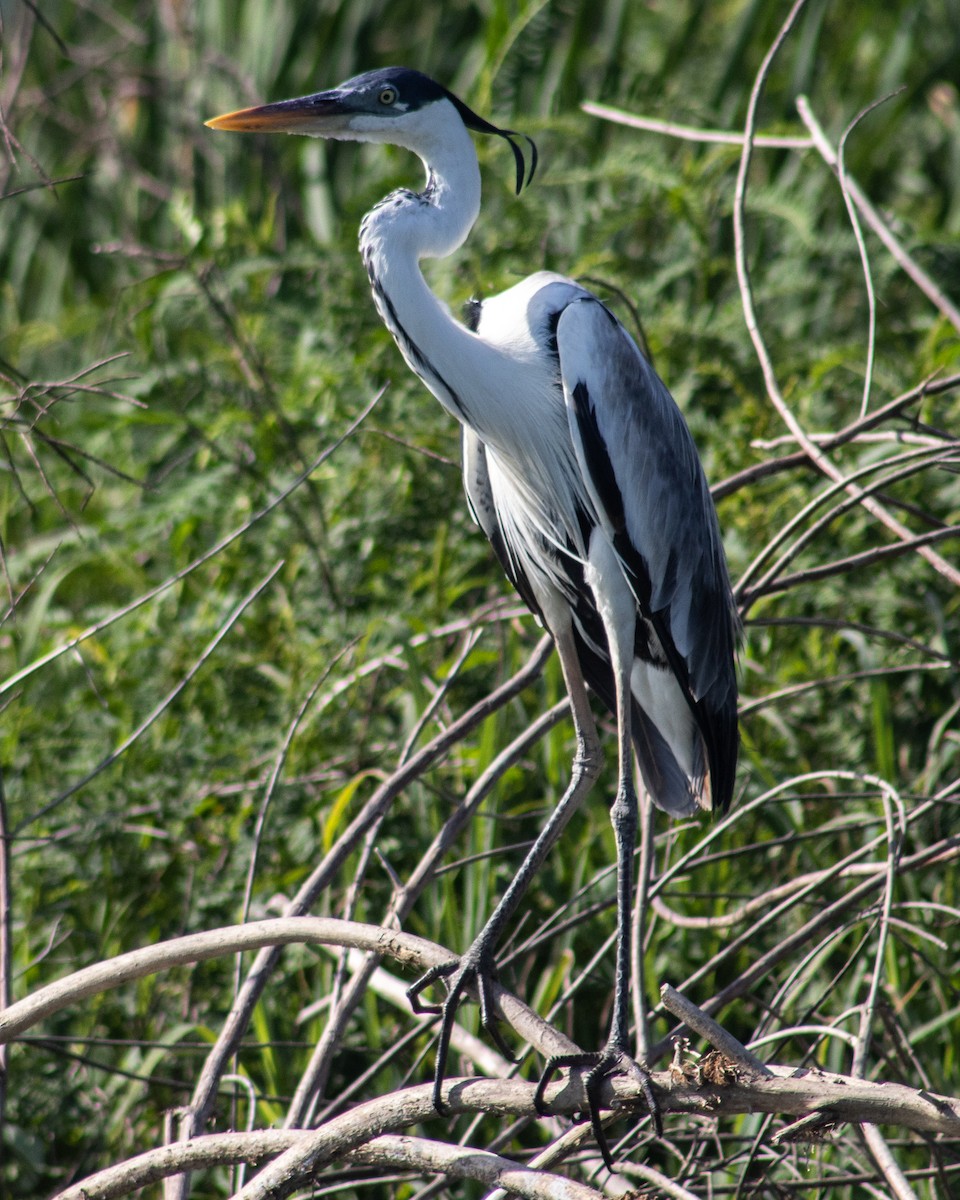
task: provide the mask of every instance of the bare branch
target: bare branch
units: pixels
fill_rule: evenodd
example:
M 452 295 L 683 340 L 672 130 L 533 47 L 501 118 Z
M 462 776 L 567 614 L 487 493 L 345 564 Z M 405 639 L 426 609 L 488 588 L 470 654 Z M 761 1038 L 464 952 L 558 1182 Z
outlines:
M 772 361 L 760 330 L 747 263 L 744 219 L 746 194 L 757 111 L 772 62 L 805 5 L 806 0 L 795 1 L 776 38 L 764 58 L 752 89 L 745 128 L 745 138 L 736 187 L 734 212 L 735 257 L 745 320 L 759 360 L 769 398 L 800 445 L 812 461 L 825 475 L 839 482 L 843 475 L 830 460 L 808 437 L 786 402 L 778 385 Z M 914 537 L 910 530 L 894 517 L 876 500 L 862 494 L 855 484 L 849 482 L 845 487 L 861 500 L 863 507 L 906 543 Z M 960 586 L 960 571 L 924 543 L 918 543 L 915 547 L 920 555 L 955 586 Z
M 927 380 L 892 400 L 879 409 L 860 418 L 835 434 L 807 434 L 809 438 L 824 451 L 832 450 L 857 439 L 861 433 L 875 428 L 885 420 L 896 415 L 911 403 L 932 395 L 952 390 L 960 386 L 960 375 L 953 375 L 940 380 Z M 756 464 L 743 470 L 713 486 L 711 490 L 714 499 L 718 500 L 762 478 L 796 468 L 815 466 L 804 451 L 798 452 Z M 773 442 L 753 442 L 760 449 L 772 448 Z M 891 435 L 896 440 L 900 435 L 894 431 Z M 795 437 L 791 436 L 787 440 L 795 442 Z
M 619 124 L 683 140 L 710 144 L 743 145 L 744 134 L 733 131 L 706 130 L 682 124 L 650 118 L 628 113 L 620 109 L 590 101 L 581 103 L 581 109 L 588 114 Z M 813 138 L 800 136 L 756 135 L 752 141 L 755 146 L 765 148 L 803 150 L 813 148 Z
M 58 647 L 34 660 L 0 683 L 0 697 L 43 667 L 70 652 L 84 641 L 100 633 L 169 589 L 220 553 L 234 541 L 243 536 L 247 531 L 281 505 L 360 427 L 383 394 L 381 389 L 344 432 L 319 455 L 298 477 L 257 513 L 175 574 L 101 621 L 91 626 Z
M 370 1162 L 383 1133 L 427 1121 L 434 1115 L 431 1085 L 425 1084 L 372 1100 L 312 1131 L 262 1131 L 246 1134 L 215 1134 L 174 1143 L 103 1171 L 60 1193 L 56 1200 L 113 1200 L 158 1179 L 201 1168 L 244 1161 L 257 1163 L 275 1155 L 281 1155 L 239 1194 L 247 1199 L 283 1196 L 306 1181 L 325 1163 L 347 1157 L 354 1162 Z M 781 1113 L 799 1116 L 814 1114 L 835 1124 L 843 1122 L 896 1124 L 922 1133 L 960 1134 L 960 1101 L 894 1083 L 872 1083 L 817 1070 L 797 1071 L 791 1067 L 770 1067 L 770 1076 L 752 1076 L 733 1060 L 713 1063 L 717 1083 L 696 1082 L 697 1070 L 653 1072 L 653 1083 L 663 1111 L 715 1116 L 751 1112 Z M 447 1079 L 443 1091 L 444 1104 L 453 1113 L 486 1112 L 501 1116 L 535 1116 L 534 1085 L 518 1081 L 458 1079 Z M 547 1089 L 547 1102 L 554 1111 L 570 1115 L 583 1111 L 586 1101 L 582 1070 Z M 604 1084 L 602 1103 L 624 1113 L 644 1104 L 639 1087 L 621 1075 Z M 436 1170 L 450 1171 L 479 1152 L 472 1147 L 446 1147 L 452 1157 L 434 1160 Z M 540 1194 L 596 1197 L 592 1190 Z M 513 1189 L 504 1178 L 489 1181 Z
M 960 333 L 960 310 L 908 253 L 902 246 L 878 212 L 854 180 L 846 175 L 846 192 L 855 204 L 869 226 L 878 237 L 900 267 L 935 306 L 952 324 Z M 801 95 L 797 100 L 797 110 L 809 130 L 816 148 L 830 168 L 836 172 L 840 170 L 838 155 L 830 143 L 813 112 L 807 97 Z
M 33 993 L 0 1012 L 0 1044 L 7 1043 L 43 1019 L 87 997 L 176 966 L 197 963 L 230 954 L 268 947 L 317 943 L 377 952 L 419 973 L 450 958 L 450 951 L 417 936 L 354 922 L 302 916 L 270 919 L 194 934 L 135 950 L 86 967 Z M 496 988 L 494 993 L 502 1018 L 546 1055 L 570 1052 L 572 1044 L 503 988 Z
M 691 1030 L 705 1039 L 717 1050 L 747 1070 L 763 1076 L 768 1076 L 772 1074 L 765 1064 L 710 1017 L 669 984 L 661 986 L 661 1002 L 666 1009 L 680 1020 Z
M 896 1200 L 917 1200 L 916 1194 L 896 1162 L 885 1139 L 874 1124 L 865 1124 L 862 1128 L 862 1134 L 873 1158 L 888 1184 Z

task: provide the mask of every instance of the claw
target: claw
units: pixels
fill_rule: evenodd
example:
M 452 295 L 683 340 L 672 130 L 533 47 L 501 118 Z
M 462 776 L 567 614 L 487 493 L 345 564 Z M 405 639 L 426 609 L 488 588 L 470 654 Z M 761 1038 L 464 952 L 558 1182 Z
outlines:
M 475 984 L 479 998 L 481 1027 L 485 1030 L 500 1052 L 511 1062 L 516 1060 L 500 1032 L 494 1010 L 494 1002 L 491 985 L 498 977 L 491 955 L 476 943 L 461 959 L 449 961 L 431 968 L 407 990 L 406 994 L 414 1012 L 421 1015 L 439 1015 L 441 1019 L 438 1038 L 435 1064 L 433 1094 L 434 1107 L 442 1116 L 448 1110 L 442 1098 L 442 1089 L 451 1038 L 457 1010 L 464 993 L 471 983 Z M 440 979 L 446 980 L 447 995 L 442 1004 L 426 1003 L 419 998 L 425 990 Z
M 459 964 L 458 960 L 452 960 L 445 963 L 436 965 L 430 969 L 407 989 L 406 994 L 408 1000 L 414 1013 L 420 1015 L 438 1015 L 443 1012 L 445 1006 L 428 1002 L 421 1002 L 420 995 L 439 979 L 445 978 L 454 973 Z
M 553 1076 L 560 1069 L 589 1067 L 584 1083 L 588 1106 L 588 1115 L 593 1134 L 607 1169 L 614 1173 L 615 1167 L 601 1119 L 601 1090 L 604 1079 L 619 1072 L 629 1074 L 640 1087 L 658 1137 L 662 1137 L 662 1119 L 660 1107 L 652 1088 L 648 1071 L 616 1046 L 609 1046 L 600 1052 L 554 1056 L 548 1059 L 535 1092 L 534 1105 L 541 1116 L 549 1115 L 545 1099 L 545 1090 Z

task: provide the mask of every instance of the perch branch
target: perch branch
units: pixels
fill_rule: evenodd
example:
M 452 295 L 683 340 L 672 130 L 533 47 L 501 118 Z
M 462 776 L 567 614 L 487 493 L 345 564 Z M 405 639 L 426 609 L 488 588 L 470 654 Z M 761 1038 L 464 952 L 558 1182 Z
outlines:
M 305 1183 L 326 1163 L 342 1159 L 368 1163 L 383 1134 L 434 1118 L 432 1084 L 424 1084 L 371 1100 L 311 1131 L 262 1131 L 246 1134 L 214 1134 L 164 1146 L 101 1172 L 61 1192 L 55 1200 L 112 1200 L 157 1180 L 196 1169 L 245 1161 L 255 1163 L 282 1155 L 240 1194 L 247 1200 L 255 1196 L 276 1198 Z M 819 1113 L 824 1122 L 895 1124 L 923 1133 L 960 1134 L 960 1101 L 898 1084 L 869 1082 L 824 1072 L 772 1066 L 769 1076 L 756 1075 L 721 1054 L 713 1072 L 719 1083 L 697 1082 L 695 1069 L 653 1072 L 651 1078 L 663 1111 L 713 1116 L 759 1112 L 788 1114 L 798 1117 Z M 535 1117 L 534 1085 L 515 1080 L 484 1080 L 453 1078 L 444 1082 L 443 1101 L 454 1115 L 483 1112 L 501 1117 Z M 582 1070 L 548 1088 L 547 1100 L 554 1112 L 570 1115 L 583 1111 L 587 1103 Z M 623 1111 L 644 1107 L 640 1088 L 625 1076 L 604 1083 L 602 1105 Z M 465 1160 L 483 1152 L 470 1147 L 451 1147 L 449 1152 Z M 581 1192 L 564 1193 L 572 1197 L 597 1194 Z M 450 1163 L 430 1169 L 449 1171 Z M 557 1196 L 565 1194 L 541 1191 L 538 1195 Z
M 810 1070 L 775 1066 L 754 1070 L 747 1051 L 722 1037 L 710 1022 L 703 1031 L 726 1048 L 715 1055 L 710 1068 L 690 1066 L 652 1074 L 662 1111 L 716 1115 L 759 1111 L 803 1117 L 819 1112 L 825 1121 L 899 1125 L 919 1132 L 960 1134 L 960 1101 L 900 1084 L 872 1082 Z M 423 939 L 367 925 L 328 919 L 304 917 L 265 921 L 184 937 L 93 965 L 39 991 L 0 1014 L 0 1038 L 7 1041 L 46 1016 L 88 996 L 163 969 L 268 945 L 314 942 L 374 950 L 418 971 L 448 957 L 448 951 Z M 297 1141 L 284 1143 L 283 1179 L 303 1182 L 321 1163 L 344 1156 L 386 1132 L 429 1119 L 433 1115 L 432 1086 L 427 1083 L 367 1102 L 307 1133 L 289 1132 Z M 503 1116 L 535 1117 L 534 1086 L 519 1081 L 454 1079 L 444 1085 L 444 1103 L 454 1112 L 485 1112 Z M 504 1018 L 544 1053 L 570 1043 L 502 988 L 494 996 Z M 583 1112 L 587 1104 L 582 1072 L 576 1071 L 547 1090 L 547 1101 L 555 1113 Z M 217 1145 L 204 1138 L 181 1142 L 154 1152 L 143 1169 L 155 1170 L 163 1162 L 163 1177 L 191 1170 L 193 1145 Z M 601 1103 L 620 1110 L 644 1107 L 641 1090 L 626 1077 L 617 1077 L 606 1084 Z M 86 1181 L 82 1191 L 68 1190 L 63 1196 L 103 1197 L 124 1194 Z M 265 1150 L 261 1135 L 249 1135 L 258 1159 L 279 1149 Z

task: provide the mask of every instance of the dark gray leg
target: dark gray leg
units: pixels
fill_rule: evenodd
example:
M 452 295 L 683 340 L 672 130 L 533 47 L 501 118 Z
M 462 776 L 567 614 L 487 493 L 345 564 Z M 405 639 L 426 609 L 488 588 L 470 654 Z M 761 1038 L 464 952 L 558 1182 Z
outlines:
M 469 949 L 460 959 L 441 964 L 427 972 L 408 989 L 407 995 L 415 1012 L 440 1014 L 441 1018 L 434 1073 L 434 1105 L 443 1113 L 441 1091 L 456 1012 L 465 990 L 474 983 L 479 995 L 481 1024 L 506 1058 L 512 1059 L 511 1053 L 498 1029 L 489 985 L 496 977 L 495 951 L 505 927 L 514 914 L 526 890 L 571 817 L 590 790 L 599 772 L 601 764 L 598 737 L 568 620 L 560 631 L 553 631 L 570 699 L 577 743 L 571 779 L 567 789 L 488 921 Z M 441 1005 L 425 1003 L 419 998 L 424 990 L 439 979 L 447 980 L 447 996 Z
M 607 542 L 591 543 L 591 560 L 588 572 L 604 622 L 615 677 L 618 731 L 618 787 L 611 813 L 617 851 L 617 924 L 615 988 L 612 1023 L 607 1041 L 600 1053 L 552 1057 L 547 1063 L 535 1096 L 536 1107 L 543 1113 L 545 1089 L 554 1072 L 564 1067 L 591 1067 L 585 1080 L 591 1126 L 607 1167 L 613 1171 L 612 1159 L 600 1118 L 600 1089 L 605 1078 L 620 1071 L 630 1074 L 641 1087 L 659 1136 L 662 1131 L 659 1108 L 652 1091 L 648 1073 L 630 1056 L 629 1014 L 633 887 L 633 857 L 638 825 L 638 803 L 633 778 L 630 678 L 633 660 L 637 605 Z

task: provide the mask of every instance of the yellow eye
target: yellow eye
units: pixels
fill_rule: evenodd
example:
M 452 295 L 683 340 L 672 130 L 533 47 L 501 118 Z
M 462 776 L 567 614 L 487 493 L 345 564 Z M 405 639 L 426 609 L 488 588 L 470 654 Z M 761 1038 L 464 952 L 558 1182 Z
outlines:
M 380 92 L 378 98 L 381 104 L 388 106 L 394 104 L 398 97 L 397 90 L 391 86 L 386 86 Z

